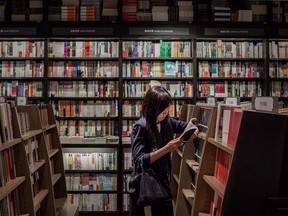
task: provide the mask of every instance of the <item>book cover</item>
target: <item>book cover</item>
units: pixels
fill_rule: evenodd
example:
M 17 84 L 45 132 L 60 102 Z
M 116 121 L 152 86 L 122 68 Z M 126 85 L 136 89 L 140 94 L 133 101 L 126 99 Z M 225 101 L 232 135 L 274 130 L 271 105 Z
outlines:
M 182 141 L 182 145 L 184 145 L 190 138 L 193 134 L 197 128 L 197 126 L 192 123 L 192 118 L 187 125 L 185 129 L 181 135 L 180 134 L 179 139 L 183 140 Z

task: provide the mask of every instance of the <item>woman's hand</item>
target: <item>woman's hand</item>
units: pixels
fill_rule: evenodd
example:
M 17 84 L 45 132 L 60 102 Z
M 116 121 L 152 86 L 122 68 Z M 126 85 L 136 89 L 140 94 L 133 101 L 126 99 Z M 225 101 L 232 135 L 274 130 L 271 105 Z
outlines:
M 199 131 L 198 127 L 193 134 L 192 136 L 192 140 L 193 139 L 197 138 Z M 191 122 L 195 125 L 197 124 L 197 118 L 191 118 Z
M 174 139 L 167 143 L 167 145 L 165 145 L 165 146 L 167 153 L 170 152 L 174 151 L 181 145 L 182 141 L 181 139 L 177 138 L 175 139 Z
M 192 139 L 193 139 L 197 138 L 199 131 L 199 129 L 197 128 L 192 135 Z

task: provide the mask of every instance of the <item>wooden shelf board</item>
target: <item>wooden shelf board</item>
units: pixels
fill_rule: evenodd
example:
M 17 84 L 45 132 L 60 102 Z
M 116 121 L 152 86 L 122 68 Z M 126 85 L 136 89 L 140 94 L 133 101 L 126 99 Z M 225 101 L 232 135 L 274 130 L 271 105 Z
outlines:
M 221 141 L 216 140 L 213 138 L 208 138 L 208 142 L 221 149 L 224 150 L 224 151 L 229 153 L 232 154 L 234 153 L 234 149 L 228 146 L 223 144 L 222 142 L 221 144 Z
M 41 160 L 37 162 L 35 162 L 30 166 L 29 167 L 30 171 L 30 175 L 31 175 L 35 172 L 42 166 L 45 164 L 45 160 Z
M 48 193 L 48 189 L 42 189 L 44 190 L 40 190 L 40 191 L 33 199 L 34 210 L 35 209 L 39 209 L 36 207 L 40 206 L 41 202 L 44 200 Z
M 187 158 L 186 163 L 192 170 L 193 170 L 197 173 L 198 172 L 199 164 L 199 163 L 194 160 L 188 159 Z
M 59 198 L 55 199 L 55 206 L 56 208 L 60 208 L 63 207 L 63 206 L 65 203 L 67 199 L 67 197 L 61 197 L 63 198 Z
M 53 174 L 52 177 L 52 185 L 54 186 L 61 177 L 61 176 L 60 172 L 59 174 Z
M 29 214 L 21 214 L 18 216 L 29 216 Z
M 60 212 L 59 216 L 78 216 L 79 214 L 79 210 L 78 205 L 64 204 L 64 205 L 61 211 Z
M 173 177 L 179 186 L 179 180 L 180 182 L 179 178 L 180 177 L 176 174 L 173 174 Z
M 182 189 L 182 192 L 186 199 L 191 205 L 192 207 L 193 203 L 194 193 L 191 189 Z
M 207 139 L 206 138 L 206 133 L 202 132 L 199 132 L 198 134 L 198 138 L 202 139 L 203 140 Z
M 49 158 L 51 158 L 60 150 L 58 149 L 53 149 L 49 150 L 48 154 L 49 156 Z
M 223 199 L 224 194 L 225 190 L 225 186 L 217 179 L 213 176 L 204 175 L 203 178 L 208 185 Z
M 24 140 L 26 140 L 35 136 L 42 133 L 42 130 L 40 129 L 36 129 L 38 130 L 33 130 L 26 132 L 28 133 L 22 134 L 23 141 Z
M 178 155 L 182 158 L 183 156 L 183 152 L 181 150 L 177 149 L 176 151 Z
M 210 214 L 206 213 L 201 213 L 201 212 L 197 215 L 200 216 L 210 216 Z
M 6 185 L 0 188 L 0 201 L 4 198 L 9 194 L 21 184 L 25 181 L 25 177 L 23 176 L 19 177 L 16 177 L 16 178 L 12 180 L 7 183 L 6 184 Z
M 43 126 L 44 128 L 42 129 L 47 130 L 48 130 L 52 129 L 56 127 L 56 124 L 53 124 L 49 125 Z
M 5 143 L 1 144 L 0 147 L 0 152 L 13 146 L 17 144 L 21 143 L 22 139 L 21 141 L 21 138 L 16 138 L 18 139 L 13 139 L 12 141 Z

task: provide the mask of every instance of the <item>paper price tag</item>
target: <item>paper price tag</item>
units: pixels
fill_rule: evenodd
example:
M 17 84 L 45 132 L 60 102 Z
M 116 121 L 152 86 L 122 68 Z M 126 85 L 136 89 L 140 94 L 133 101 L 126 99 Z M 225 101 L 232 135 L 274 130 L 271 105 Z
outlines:
M 240 98 L 238 97 L 226 97 L 224 100 L 225 104 L 230 105 L 240 105 Z
M 207 97 L 206 102 L 208 104 L 213 105 L 217 105 L 217 99 L 214 97 Z
M 252 99 L 252 108 L 259 111 L 273 112 L 277 112 L 278 110 L 278 98 L 276 97 L 255 97 L 253 98 Z
M 27 105 L 27 98 L 25 97 L 17 97 L 17 106 L 20 105 Z

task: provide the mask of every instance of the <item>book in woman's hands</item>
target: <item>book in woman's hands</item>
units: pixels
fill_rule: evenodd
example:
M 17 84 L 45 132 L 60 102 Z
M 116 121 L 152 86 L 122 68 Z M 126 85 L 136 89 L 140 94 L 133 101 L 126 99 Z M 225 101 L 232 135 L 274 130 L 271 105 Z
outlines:
M 184 145 L 189 139 L 193 134 L 197 128 L 197 126 L 192 123 L 192 118 L 187 125 L 185 129 L 181 135 L 179 137 L 182 141 L 182 145 Z

